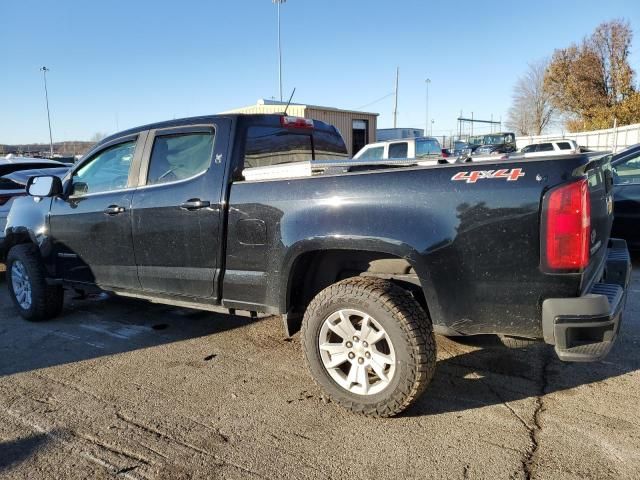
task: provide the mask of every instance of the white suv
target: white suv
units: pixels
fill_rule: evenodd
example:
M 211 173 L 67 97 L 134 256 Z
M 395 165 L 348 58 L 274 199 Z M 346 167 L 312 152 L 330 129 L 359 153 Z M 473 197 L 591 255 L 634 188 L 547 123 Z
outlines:
M 417 137 L 379 142 L 366 145 L 353 157 L 353 160 L 367 161 L 401 159 L 419 159 L 421 165 L 436 165 L 440 163 L 447 163 L 447 160 L 442 157 L 442 150 L 439 141 L 433 137 Z
M 560 140 L 556 140 L 528 145 L 520 150 L 520 153 L 523 153 L 525 158 L 531 158 L 556 155 L 567 155 L 580 153 L 580 148 L 574 140 L 569 140 L 564 139 Z

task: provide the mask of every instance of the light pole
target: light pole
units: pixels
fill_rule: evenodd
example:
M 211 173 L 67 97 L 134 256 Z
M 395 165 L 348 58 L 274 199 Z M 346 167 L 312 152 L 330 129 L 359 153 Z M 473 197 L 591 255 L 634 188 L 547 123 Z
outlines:
M 278 55 L 279 59 L 278 63 L 279 67 L 279 86 L 280 102 L 284 101 L 283 100 L 282 75 L 282 61 L 281 38 L 281 31 L 280 12 L 280 8 L 281 4 L 286 2 L 286 0 L 272 0 L 272 3 L 277 4 L 277 27 L 278 49 Z
M 433 118 L 431 121 L 431 125 L 430 136 L 433 136 L 433 125 L 435 121 Z
M 425 136 L 429 135 L 428 134 L 429 126 L 429 85 L 431 81 L 428 77 L 425 81 L 426 85 L 426 109 L 425 130 Z
M 50 154 L 53 158 L 53 150 L 52 133 L 51 128 L 50 115 L 48 99 L 48 95 L 46 78 L 46 74 L 49 70 L 45 65 L 40 69 L 43 73 L 44 84 L 45 96 L 46 106 L 47 112 L 50 141 Z

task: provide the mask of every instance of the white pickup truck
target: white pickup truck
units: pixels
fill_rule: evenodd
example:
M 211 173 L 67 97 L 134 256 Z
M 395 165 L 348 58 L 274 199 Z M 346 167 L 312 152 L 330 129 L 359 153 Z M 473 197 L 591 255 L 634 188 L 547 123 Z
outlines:
M 369 144 L 364 147 L 354 156 L 354 160 L 370 161 L 375 160 L 411 159 L 421 159 L 421 164 L 430 165 L 444 164 L 449 163 L 446 159 L 442 157 L 442 149 L 438 140 L 433 137 L 418 137 L 377 142 Z

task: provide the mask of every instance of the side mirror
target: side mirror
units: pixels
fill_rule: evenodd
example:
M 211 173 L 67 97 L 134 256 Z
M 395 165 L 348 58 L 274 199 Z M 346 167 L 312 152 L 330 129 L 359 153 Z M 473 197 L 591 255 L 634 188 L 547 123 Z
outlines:
M 74 184 L 73 182 L 71 196 L 79 196 L 86 195 L 88 192 L 89 188 L 87 184 L 83 182 L 75 182 Z
M 56 176 L 38 176 L 36 177 L 32 177 L 28 180 L 26 189 L 29 195 L 36 197 L 51 197 L 61 195 L 63 188 L 61 179 Z

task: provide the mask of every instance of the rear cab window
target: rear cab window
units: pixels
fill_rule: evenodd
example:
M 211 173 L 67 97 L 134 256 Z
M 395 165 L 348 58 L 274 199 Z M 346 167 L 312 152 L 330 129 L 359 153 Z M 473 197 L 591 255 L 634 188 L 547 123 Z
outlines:
M 306 161 L 340 159 L 348 158 L 348 153 L 345 144 L 339 134 L 321 130 L 311 130 L 307 131 L 277 127 L 261 126 L 249 126 L 247 133 L 244 155 L 244 168 L 265 167 Z
M 439 143 L 436 139 L 419 139 L 415 141 L 415 157 L 418 158 L 435 155 L 440 156 L 441 154 L 441 147 Z
M 560 150 L 571 150 L 571 144 L 568 142 L 558 142 L 557 145 Z

